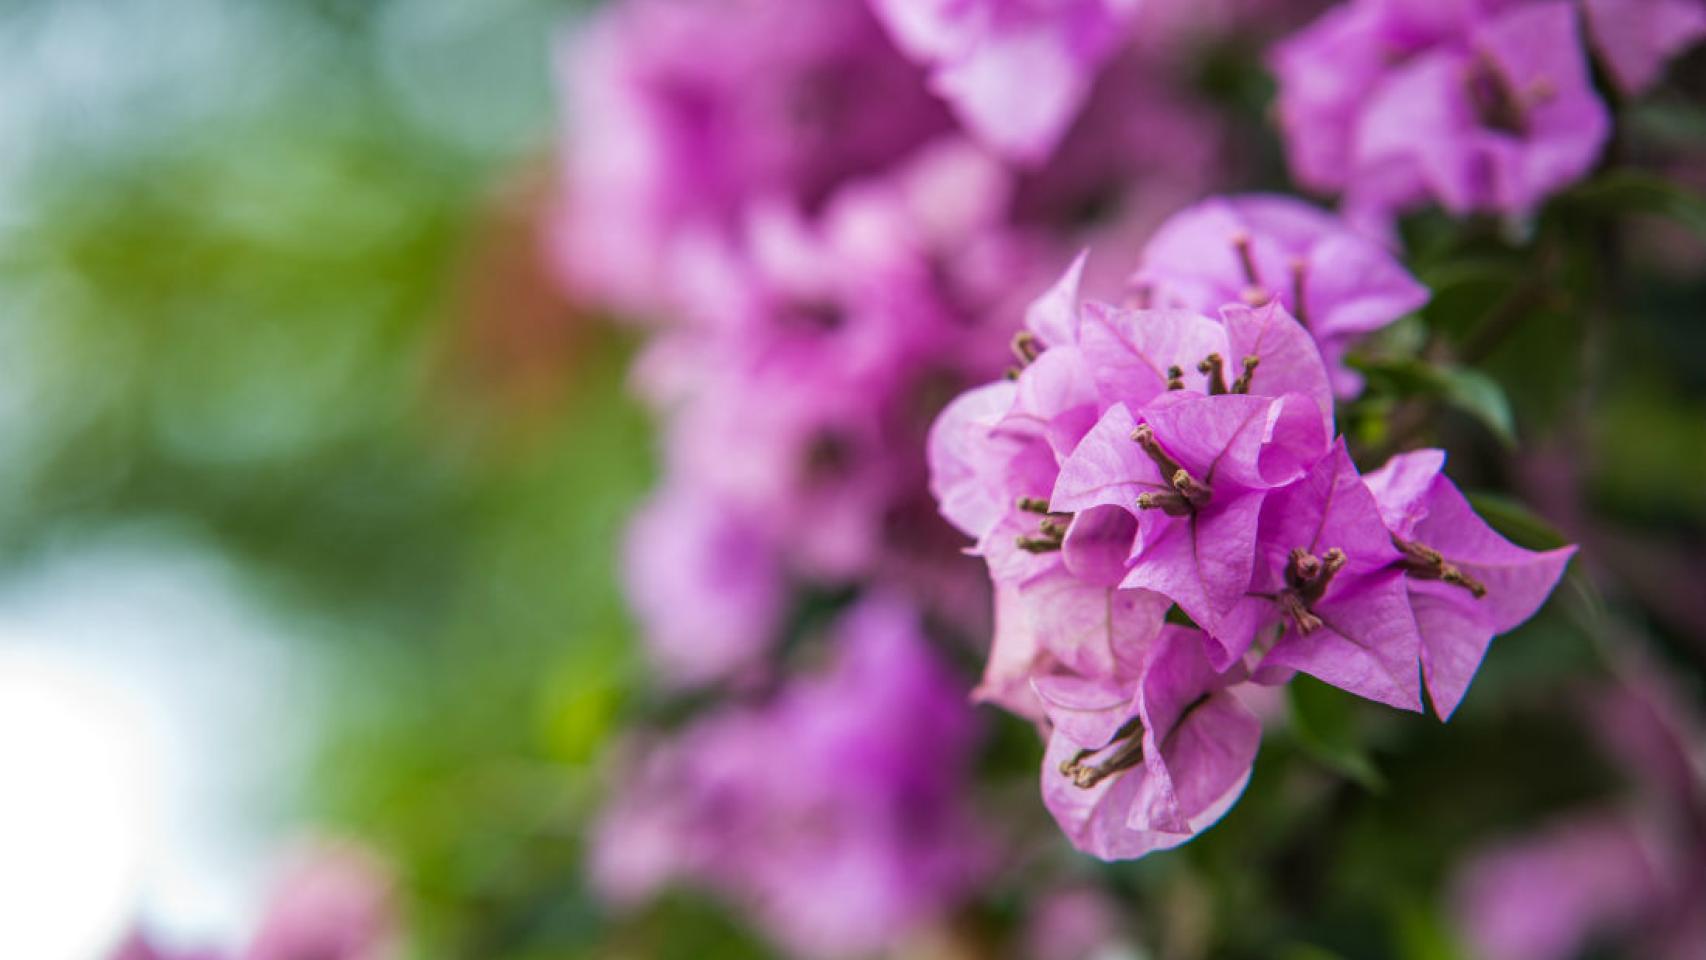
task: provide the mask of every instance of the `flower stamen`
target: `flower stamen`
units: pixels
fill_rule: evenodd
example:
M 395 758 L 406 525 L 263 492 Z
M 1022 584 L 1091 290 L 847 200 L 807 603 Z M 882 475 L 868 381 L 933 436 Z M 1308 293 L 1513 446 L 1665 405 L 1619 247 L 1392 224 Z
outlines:
M 1307 635 L 1324 626 L 1320 617 L 1313 612 L 1312 606 L 1320 600 L 1337 573 L 1347 564 L 1348 558 L 1342 549 L 1334 547 L 1318 557 L 1299 546 L 1290 552 L 1285 575 L 1288 588 L 1277 595 L 1276 600 L 1285 614 L 1289 617 L 1300 634 Z
M 1160 509 L 1171 516 L 1182 516 L 1193 512 L 1211 500 L 1212 490 L 1208 485 L 1197 479 L 1162 448 L 1148 424 L 1141 424 L 1133 430 L 1131 437 L 1144 451 L 1155 465 L 1166 483 L 1173 489 L 1169 492 L 1156 492 L 1140 494 L 1136 503 L 1140 509 Z
M 1198 364 L 1198 372 L 1203 374 L 1209 378 L 1208 387 L 1208 395 L 1215 396 L 1226 394 L 1229 390 L 1225 376 L 1223 359 L 1219 353 L 1211 353 Z
M 1260 356 L 1251 355 L 1243 358 L 1241 375 L 1231 384 L 1230 392 L 1236 394 L 1249 394 L 1253 375 L 1260 363 Z
M 1424 544 L 1406 540 L 1394 534 L 1390 536 L 1393 544 L 1402 554 L 1399 565 L 1407 575 L 1424 580 L 1434 580 L 1460 587 L 1467 590 L 1478 600 L 1487 595 L 1487 587 L 1477 579 L 1446 559 L 1439 551 Z

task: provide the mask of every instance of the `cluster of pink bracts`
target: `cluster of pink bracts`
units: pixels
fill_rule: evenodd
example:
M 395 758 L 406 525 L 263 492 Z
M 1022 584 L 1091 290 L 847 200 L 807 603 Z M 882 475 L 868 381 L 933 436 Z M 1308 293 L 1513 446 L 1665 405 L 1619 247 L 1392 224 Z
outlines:
M 1395 258 L 1394 217 L 1424 204 L 1522 221 L 1598 162 L 1612 121 L 1590 78 L 1595 55 L 1626 92 L 1638 91 L 1706 28 L 1698 0 L 1349 0 L 1336 6 L 1280 0 L 1179 4 L 1158 0 L 617 0 L 580 26 L 563 48 L 566 125 L 553 249 L 565 284 L 579 297 L 654 323 L 635 383 L 663 421 L 665 481 L 635 519 L 625 551 L 626 587 L 665 686 L 772 692 L 765 704 L 732 703 L 629 755 L 649 801 L 612 808 L 594 862 L 606 889 L 625 901 L 684 876 L 742 897 L 776 937 L 807 956 L 848 952 L 852 930 L 893 939 L 931 905 L 944 909 L 965 891 L 969 859 L 944 852 L 968 834 L 969 805 L 934 776 L 963 767 L 972 736 L 852 736 L 847 725 L 880 696 L 887 717 L 949 716 L 961 695 L 943 680 L 918 627 L 925 614 L 976 630 L 988 602 L 931 510 L 974 539 L 994 587 L 995 632 L 979 697 L 1038 721 L 1049 736 L 1042 798 L 1076 846 L 1106 859 L 1178 845 L 1224 814 L 1247 782 L 1261 730 L 1243 695 L 1302 672 L 1385 705 L 1452 713 L 1493 637 L 1530 618 L 1559 581 L 1572 549 L 1530 553 L 1494 534 L 1445 475 L 1440 450 L 1405 452 L 1365 475 L 1336 435 L 1334 405 L 1363 387 L 1344 359 L 1357 340 L 1423 306 L 1429 294 Z M 1287 160 L 1303 186 L 1342 196 L 1342 217 L 1285 195 L 1203 196 L 1238 177 L 1244 135 L 1198 103 L 1185 80 L 1201 47 L 1231 34 L 1270 51 Z M 843 650 L 820 676 L 790 676 L 775 654 L 802 593 L 851 589 L 870 597 L 828 633 Z M 799 901 L 776 890 L 842 888 L 886 876 L 894 897 Z M 836 777 L 776 776 L 769 750 L 836 761 Z M 873 643 L 893 669 L 872 680 Z
M 1133 857 L 1182 842 L 1224 813 L 1247 781 L 1261 726 L 1237 695 L 1239 684 L 1282 683 L 1300 671 L 1372 700 L 1409 710 L 1422 709 L 1421 677 L 1442 718 L 1458 706 L 1491 639 L 1530 618 L 1556 585 L 1574 548 L 1533 554 L 1488 529 L 1442 471 L 1443 451 L 1410 451 L 1364 477 L 1333 430 L 1333 386 L 1312 331 L 1329 344 L 1350 315 L 1365 328 L 1390 322 L 1425 296 L 1381 251 L 1309 209 L 1276 198 L 1210 202 L 1163 228 L 1156 241 L 1165 254 L 1182 235 L 1201 245 L 1176 281 L 1160 256 L 1137 273 L 1132 307 L 1078 300 L 1078 267 L 1032 307 L 1015 345 L 1022 369 L 954 400 L 936 423 L 930 443 L 933 488 L 949 520 L 974 539 L 996 588 L 997 626 L 981 696 L 1046 724 L 1051 739 L 1043 771 L 1043 799 L 1077 846 L 1104 859 Z

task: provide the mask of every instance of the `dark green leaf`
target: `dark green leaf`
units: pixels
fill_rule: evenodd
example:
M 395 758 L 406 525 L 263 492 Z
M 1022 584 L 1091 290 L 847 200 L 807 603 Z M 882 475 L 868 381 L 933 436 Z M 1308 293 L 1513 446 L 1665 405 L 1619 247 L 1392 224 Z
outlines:
M 1315 759 L 1373 792 L 1384 789 L 1384 780 L 1364 748 L 1357 733 L 1356 702 L 1352 696 L 1306 675 L 1300 675 L 1287 685 L 1292 727 L 1300 745 Z

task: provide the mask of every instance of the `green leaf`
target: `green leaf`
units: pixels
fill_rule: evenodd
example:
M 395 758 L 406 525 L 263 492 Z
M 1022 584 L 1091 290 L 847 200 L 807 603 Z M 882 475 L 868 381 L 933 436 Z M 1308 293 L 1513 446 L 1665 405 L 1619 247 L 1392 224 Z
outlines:
M 1433 365 L 1416 358 L 1374 359 L 1353 357 L 1348 362 L 1368 377 L 1372 389 L 1400 396 L 1430 396 L 1469 415 L 1481 423 L 1502 443 L 1514 446 L 1516 439 L 1514 418 L 1509 400 L 1500 384 L 1485 373 L 1469 367 Z
M 1415 901 L 1404 899 L 1394 903 L 1392 907 L 1397 947 L 1396 956 L 1402 960 L 1467 960 L 1468 954 L 1458 942 L 1445 920 L 1438 913 Z
M 1298 675 L 1287 687 L 1292 728 L 1300 746 L 1313 758 L 1372 792 L 1381 792 L 1386 784 L 1357 736 L 1356 700 L 1351 696 L 1307 675 Z
M 1619 213 L 1637 212 L 1667 217 L 1706 237 L 1706 197 L 1670 179 L 1640 170 L 1620 169 L 1601 175 L 1571 191 L 1568 198 L 1598 212 Z
M 1516 442 L 1514 418 L 1509 401 L 1501 385 L 1481 371 L 1465 367 L 1435 368 L 1442 380 L 1444 398 L 1453 406 L 1473 416 L 1490 430 L 1505 445 L 1514 446 Z

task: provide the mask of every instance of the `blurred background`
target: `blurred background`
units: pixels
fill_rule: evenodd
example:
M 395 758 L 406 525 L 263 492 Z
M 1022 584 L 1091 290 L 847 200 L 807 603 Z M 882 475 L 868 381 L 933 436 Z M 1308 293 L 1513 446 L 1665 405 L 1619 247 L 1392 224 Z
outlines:
M 636 335 L 563 301 L 538 251 L 556 113 L 547 40 L 582 8 L 548 0 L 16 0 L 0 15 L 0 640 L 0 957 L 49 960 L 101 957 L 141 922 L 157 944 L 193 950 L 244 941 L 292 850 L 354 836 L 389 866 L 405 955 L 427 957 L 768 956 L 726 911 L 686 896 L 637 917 L 611 918 L 583 889 L 580 848 L 611 735 L 644 686 L 612 559 L 626 516 L 653 482 L 651 426 L 623 387 Z M 1543 545 L 1555 524 L 1585 544 L 1609 591 L 1578 569 L 1546 614 L 1495 646 L 1470 702 L 1448 729 L 1426 718 L 1368 714 L 1323 689 L 1305 693 L 1316 725 L 1266 745 L 1248 798 L 1199 844 L 1136 864 L 1072 866 L 1081 876 L 1190 921 L 1162 956 L 1222 955 L 1450 957 L 1437 891 L 1464 846 L 1609 792 L 1610 775 L 1558 704 L 1566 679 L 1605 671 L 1616 636 L 1655 659 L 1693 699 L 1706 658 L 1706 344 L 1698 236 L 1664 221 L 1639 235 L 1653 255 L 1624 315 L 1591 332 L 1537 322 L 1488 347 L 1484 362 L 1512 395 L 1459 405 L 1467 477 L 1531 494 L 1546 522 L 1512 508 L 1501 525 Z M 987 769 L 1033 817 L 1037 744 L 1021 722 L 991 714 Z M 1500 277 L 1460 257 L 1417 267 L 1447 306 L 1497 300 Z M 1557 343 L 1591 334 L 1600 389 L 1588 407 L 1556 394 L 1548 365 L 1575 362 Z M 1643 121 L 1660 141 L 1696 149 L 1706 136 L 1700 105 L 1660 102 Z M 1259 112 L 1263 81 L 1217 61 L 1202 84 Z M 1551 439 L 1520 464 L 1503 460 L 1486 420 Z M 1008 881 L 981 908 L 1000 931 L 1020 885 Z M 1599 451 L 1586 478 L 1570 440 L 1586 436 Z M 1594 195 L 1565 211 L 1596 230 Z

